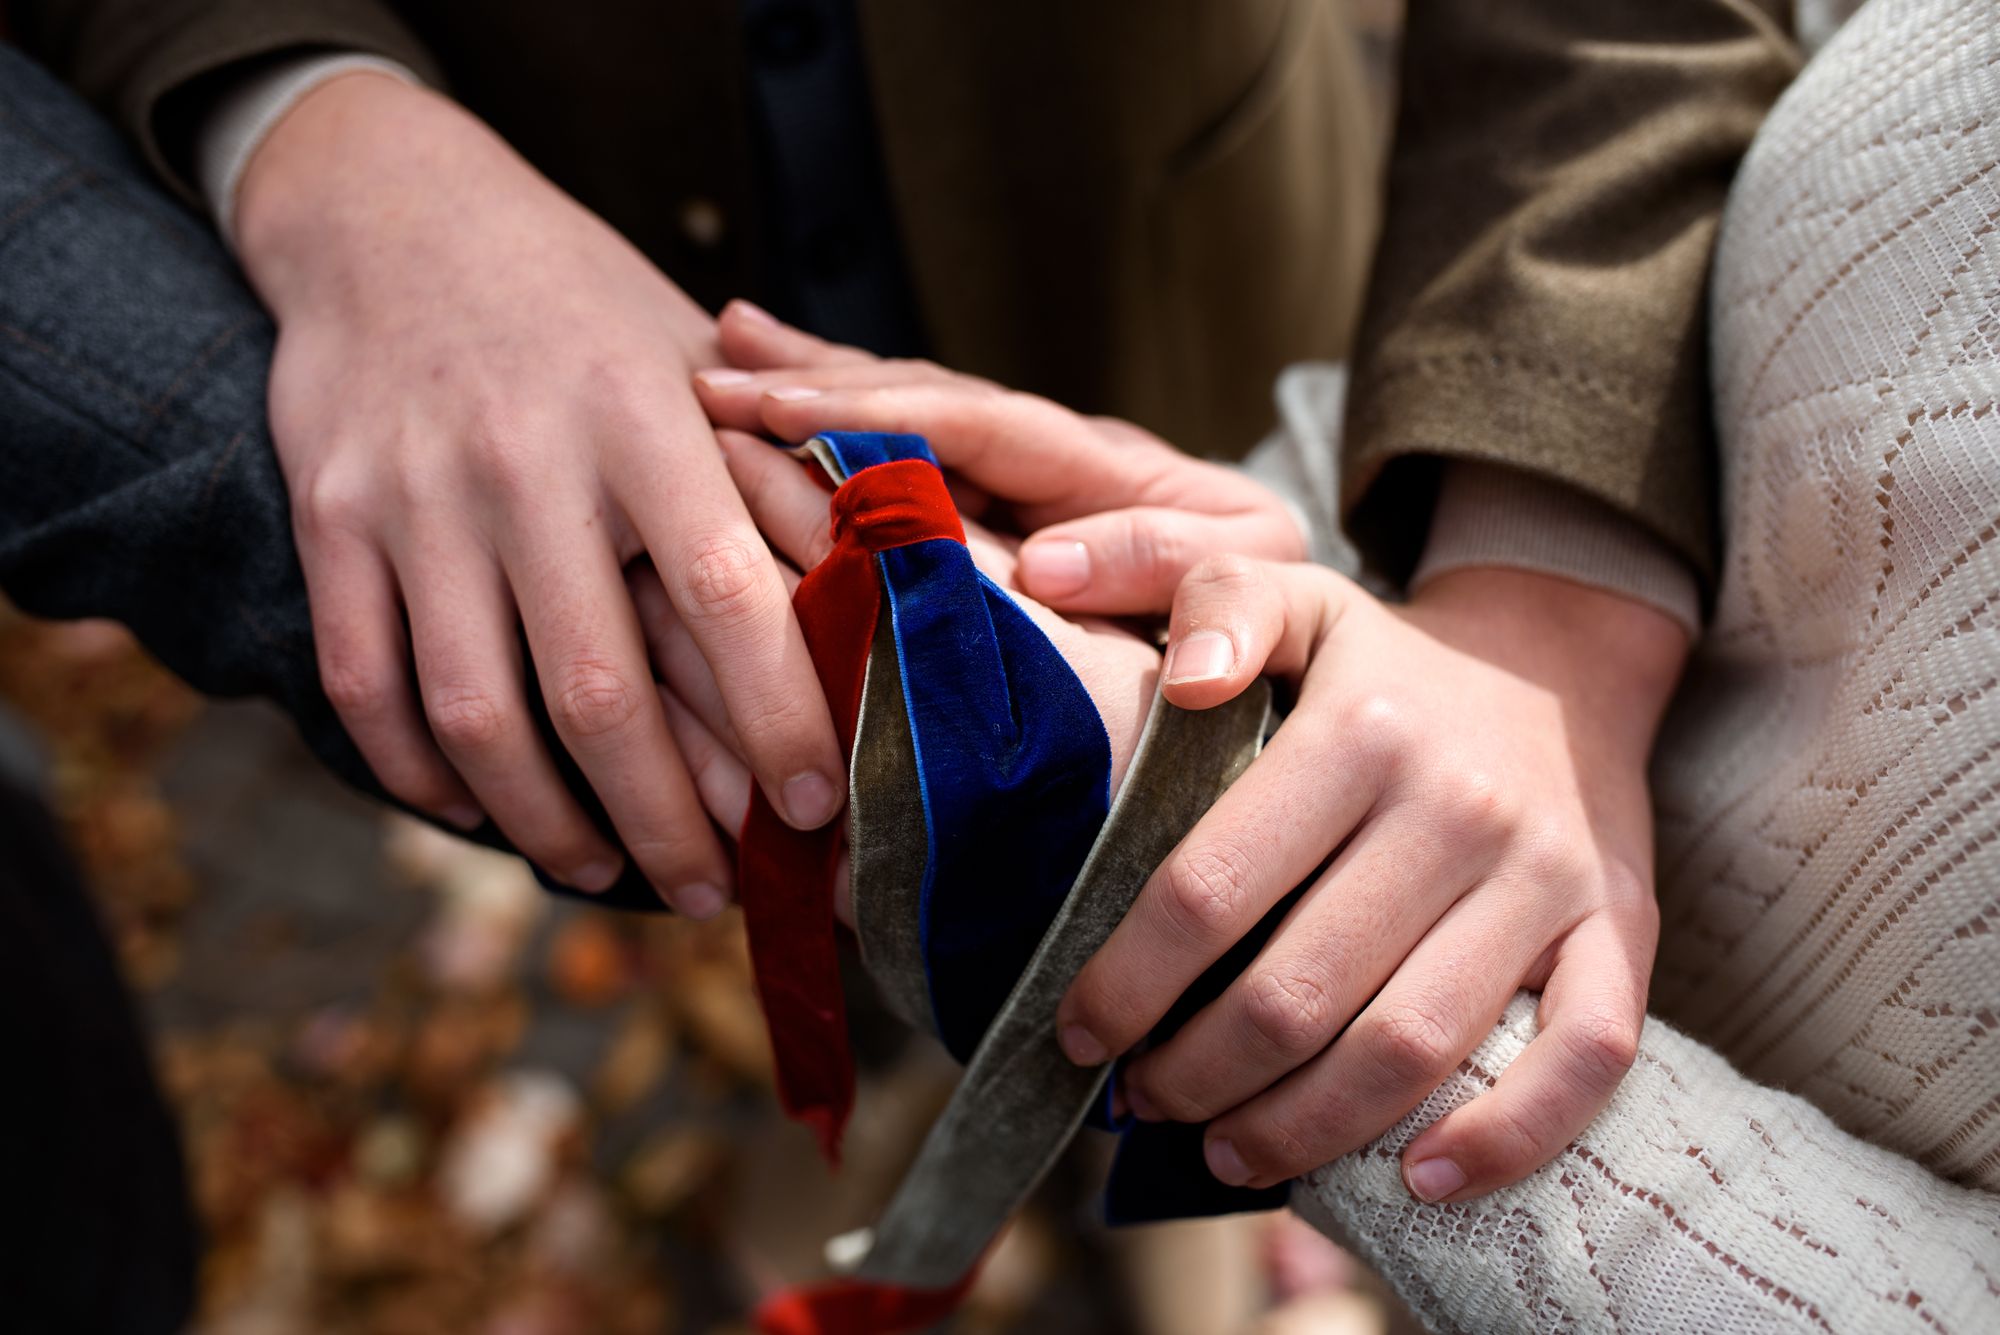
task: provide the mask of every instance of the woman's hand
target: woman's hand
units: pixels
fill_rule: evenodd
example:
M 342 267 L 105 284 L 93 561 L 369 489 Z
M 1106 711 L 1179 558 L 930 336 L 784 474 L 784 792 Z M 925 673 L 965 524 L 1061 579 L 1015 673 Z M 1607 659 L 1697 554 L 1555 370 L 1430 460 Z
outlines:
M 1405 1183 L 1423 1200 L 1461 1200 L 1515 1181 L 1554 1156 L 1602 1107 L 1636 1052 L 1657 931 L 1645 766 L 1655 728 L 1685 650 L 1683 631 L 1652 608 L 1554 578 L 1506 570 L 1469 570 L 1436 578 L 1408 608 L 1388 608 L 1325 568 L 1220 558 L 1198 567 L 1176 595 L 1164 681 L 1167 698 L 1190 709 L 1214 705 L 1267 671 L 1297 684 L 1297 703 L 1261 756 L 1161 865 L 1111 939 L 1076 979 L 1059 1012 L 1059 1039 L 1073 1060 L 1090 1065 L 1136 1048 L 1187 986 L 1297 885 L 1310 885 L 1248 969 L 1170 1040 L 1126 1067 L 1125 1098 L 1141 1118 L 1205 1122 L 1210 1169 L 1227 1183 L 1264 1185 L 1300 1174 L 1370 1142 L 1420 1102 L 1486 1035 L 1516 989 L 1540 990 L 1542 1034 L 1485 1095 L 1419 1135 L 1404 1154 Z
M 554 728 L 607 810 L 624 850 L 671 904 L 700 917 L 723 907 L 731 866 L 701 807 L 652 681 L 622 566 L 649 552 L 676 612 L 712 673 L 733 736 L 778 812 L 802 828 L 833 818 L 844 790 L 837 740 L 781 578 L 732 485 L 687 375 L 717 358 L 713 323 L 614 231 L 539 176 L 481 123 L 447 100 L 380 74 L 350 74 L 314 90 L 273 130 L 244 173 L 235 223 L 244 265 L 281 328 L 269 390 L 273 437 L 290 488 L 326 691 L 379 779 L 397 797 L 468 828 L 487 816 L 529 857 L 574 886 L 600 891 L 619 875 L 623 857 L 567 793 L 530 710 L 521 630 Z
M 1222 551 L 1290 561 L 1306 555 L 1306 539 L 1294 514 L 1270 490 L 1230 468 L 1191 458 L 1137 426 L 1116 419 L 1083 417 L 1053 402 L 921 362 L 885 361 L 854 349 L 834 346 L 783 324 L 745 302 L 727 307 L 719 322 L 721 348 L 731 367 L 699 372 L 695 381 L 703 405 L 718 425 L 799 442 L 824 429 L 923 434 L 954 480 L 962 511 L 1026 535 L 1018 554 L 1018 588 L 1049 606 L 1073 613 L 1117 614 L 1164 611 L 1180 578 L 1203 556 Z

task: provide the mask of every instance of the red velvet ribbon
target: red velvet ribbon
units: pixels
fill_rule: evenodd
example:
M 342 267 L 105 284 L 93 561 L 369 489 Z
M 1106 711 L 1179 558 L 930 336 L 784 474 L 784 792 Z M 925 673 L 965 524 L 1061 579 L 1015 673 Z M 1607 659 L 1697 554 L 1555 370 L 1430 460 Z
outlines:
M 854 1081 L 840 977 L 833 890 L 843 822 L 836 820 L 816 831 L 796 831 L 779 818 L 759 787 L 753 786 L 749 811 L 740 837 L 738 881 L 755 982 L 773 1048 L 779 1097 L 787 1115 L 812 1127 L 827 1161 L 838 1164 L 840 1139 L 853 1104 Z M 855 473 L 835 491 L 830 504 L 833 551 L 804 577 L 792 601 L 845 753 L 851 754 L 866 667 L 883 596 L 874 553 L 937 538 L 965 543 L 964 531 L 940 470 L 927 460 L 911 459 L 875 465 Z
M 934 1290 L 905 1288 L 854 1279 L 837 1280 L 814 1288 L 783 1291 L 762 1303 L 754 1315 L 760 1335 L 891 1335 L 926 1330 L 945 1320 L 956 1310 L 971 1287 L 980 1267 L 976 1266 L 950 1288 Z

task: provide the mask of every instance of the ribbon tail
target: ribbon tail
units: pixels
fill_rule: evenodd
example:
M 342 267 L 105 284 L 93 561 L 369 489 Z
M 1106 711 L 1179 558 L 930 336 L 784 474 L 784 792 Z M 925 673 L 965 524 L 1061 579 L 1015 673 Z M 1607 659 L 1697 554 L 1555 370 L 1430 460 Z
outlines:
M 854 1077 L 840 974 L 833 896 L 841 827 L 839 820 L 815 831 L 798 831 L 781 821 L 759 788 L 753 787 L 751 805 L 739 841 L 739 883 L 755 983 L 773 1048 L 779 1098 L 788 1116 L 811 1127 L 829 1164 L 838 1166 L 840 1143 L 854 1100 Z M 882 598 L 872 557 L 864 551 L 838 549 L 801 582 L 794 604 L 809 651 L 831 707 L 844 754 L 851 751 L 866 663 Z
M 759 1335 L 893 1335 L 924 1330 L 946 1319 L 960 1306 L 979 1273 L 977 1265 L 957 1282 L 945 1289 L 919 1289 L 855 1279 L 836 1280 L 821 1285 L 784 1290 L 761 1303 L 754 1315 Z

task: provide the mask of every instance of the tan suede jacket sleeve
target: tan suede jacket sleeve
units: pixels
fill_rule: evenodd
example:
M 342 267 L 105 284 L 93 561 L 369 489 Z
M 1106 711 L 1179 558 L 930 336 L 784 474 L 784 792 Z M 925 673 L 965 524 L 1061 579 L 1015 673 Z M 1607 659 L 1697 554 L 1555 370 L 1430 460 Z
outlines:
M 5 0 L 14 40 L 90 99 L 141 146 L 153 168 L 190 203 L 199 203 L 191 171 L 192 136 L 210 89 L 206 76 L 262 58 L 325 49 L 365 52 L 397 60 L 434 85 L 443 83 L 434 60 L 390 6 L 377 0 Z
M 1714 483 L 1706 372 L 1704 290 L 1713 239 L 1732 173 L 1766 111 L 1799 67 L 1784 0 L 1410 0 L 1385 222 L 1358 340 L 1340 489 L 1348 528 L 1372 566 L 1401 582 L 1423 546 L 1440 459 L 1463 458 L 1506 464 L 1574 487 L 1644 524 L 1706 575 L 1714 569 Z

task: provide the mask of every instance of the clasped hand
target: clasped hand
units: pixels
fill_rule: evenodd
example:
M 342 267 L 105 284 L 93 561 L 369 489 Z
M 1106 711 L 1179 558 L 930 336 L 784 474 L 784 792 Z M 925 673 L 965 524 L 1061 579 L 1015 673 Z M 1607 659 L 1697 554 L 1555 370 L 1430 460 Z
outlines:
M 1557 1153 L 1603 1104 L 1635 1049 L 1655 933 L 1644 757 L 1685 646 L 1677 626 L 1651 609 L 1550 578 L 1496 569 L 1437 578 L 1408 607 L 1384 607 L 1332 572 L 1300 564 L 1305 541 L 1279 499 L 1234 471 L 1187 458 L 1147 433 L 960 375 L 826 345 L 739 304 L 714 323 L 611 229 L 552 188 L 491 132 L 444 99 L 365 73 L 329 81 L 284 118 L 245 170 L 234 223 L 245 268 L 280 324 L 269 397 L 328 694 L 383 787 L 410 804 L 469 828 L 489 819 L 529 857 L 582 889 L 606 888 L 629 860 L 682 912 L 719 912 L 730 887 L 729 857 L 711 821 L 737 829 L 754 782 L 800 827 L 835 818 L 844 786 L 837 741 L 786 593 L 824 545 L 824 494 L 757 434 L 795 442 L 825 428 L 923 433 L 952 473 L 980 563 L 1047 629 L 1100 707 L 1122 775 L 1159 675 L 1176 705 L 1214 705 L 1265 672 L 1289 684 L 1295 703 L 1265 754 L 1172 853 L 1061 1006 L 1061 1042 L 1084 1064 L 1131 1052 L 1122 1094 L 1139 1117 L 1206 1120 L 1210 1166 L 1229 1182 L 1279 1181 L 1369 1142 L 1406 1113 L 1477 1045 L 1517 987 L 1541 990 L 1543 1033 L 1485 1095 L 1426 1130 L 1403 1153 L 1409 1187 L 1425 1199 L 1458 1199 L 1513 1181 Z M 1188 983 L 1301 882 L 1306 889 L 1249 969 L 1168 1043 L 1142 1052 L 1146 1036 Z M 614 841 L 568 793 L 528 706 L 528 660 L 561 742 L 609 813 Z M 1172 608 L 1167 653 L 1096 617 Z
M 735 430 L 797 441 L 825 429 L 922 433 L 959 480 L 968 509 L 1009 521 L 1026 541 L 975 540 L 975 554 L 1051 632 L 1101 706 L 1121 767 L 1143 723 L 1150 668 L 1135 642 L 1085 613 L 1172 610 L 1162 681 L 1169 701 L 1191 709 L 1219 704 L 1265 673 L 1292 686 L 1294 706 L 1262 756 L 1178 846 L 1062 1003 L 1063 1048 L 1082 1064 L 1130 1053 L 1122 1095 L 1140 1118 L 1207 1122 L 1207 1161 L 1221 1180 L 1258 1186 L 1286 1179 L 1369 1143 L 1416 1105 L 1484 1039 L 1517 989 L 1542 992 L 1542 1034 L 1485 1095 L 1418 1136 L 1404 1154 L 1406 1182 L 1423 1199 L 1462 1199 L 1518 1179 L 1560 1151 L 1603 1105 L 1635 1054 L 1656 934 L 1644 761 L 1683 648 L 1681 630 L 1655 610 L 1545 576 L 1477 569 L 1435 579 L 1410 606 L 1389 608 L 1328 569 L 1215 551 L 1297 557 L 1304 542 L 1281 502 L 1237 474 L 1189 459 L 1133 427 L 1083 419 L 1051 403 L 921 363 L 887 362 L 826 345 L 737 305 L 720 322 L 727 368 L 695 376 L 750 508 L 785 555 L 810 563 L 819 538 L 782 537 L 793 526 L 823 531 L 824 499 L 782 456 Z M 1305 890 L 1244 974 L 1160 1048 L 1141 1052 L 1146 1037 L 1192 981 L 1298 886 Z

